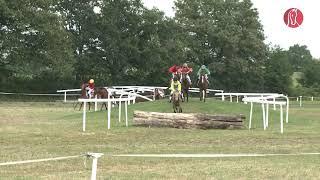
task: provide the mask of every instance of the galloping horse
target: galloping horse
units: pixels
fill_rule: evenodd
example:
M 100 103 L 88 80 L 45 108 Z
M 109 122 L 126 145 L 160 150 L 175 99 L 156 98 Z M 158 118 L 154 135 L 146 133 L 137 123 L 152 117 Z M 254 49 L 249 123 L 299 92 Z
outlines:
M 198 81 L 198 85 L 200 92 L 200 101 L 202 101 L 202 98 L 205 103 L 206 95 L 206 91 L 208 88 L 208 82 L 206 78 L 205 79 L 205 75 L 201 75 L 200 78 L 199 83 Z
M 87 83 L 82 83 L 80 87 L 81 87 L 81 93 L 80 98 L 84 99 L 88 99 L 89 98 L 87 93 L 87 89 L 88 85 Z M 79 109 L 79 111 L 80 111 L 82 107 L 84 102 L 81 102 Z M 91 107 L 91 103 L 89 102 L 88 101 L 89 109 L 89 111 Z M 74 109 L 76 108 L 78 103 L 76 103 L 74 107 Z
M 180 105 L 180 99 L 181 99 L 180 95 L 178 91 L 174 91 L 176 92 L 173 92 L 172 99 L 172 101 L 174 113 L 182 113 L 182 109 Z
M 181 80 L 182 92 L 183 96 L 182 100 L 184 103 L 185 99 L 186 98 L 187 98 L 187 102 L 188 102 L 189 92 L 190 84 L 187 78 L 187 74 L 182 74 L 181 76 Z
M 107 89 L 103 87 L 98 87 L 96 88 L 95 88 L 94 92 L 94 96 L 95 96 L 99 99 L 108 99 L 108 95 L 109 93 Z M 105 102 L 103 102 L 101 106 L 100 110 L 102 110 L 102 108 L 104 105 L 107 111 L 107 103 Z M 114 94 L 110 94 L 110 98 L 114 97 L 116 95 Z

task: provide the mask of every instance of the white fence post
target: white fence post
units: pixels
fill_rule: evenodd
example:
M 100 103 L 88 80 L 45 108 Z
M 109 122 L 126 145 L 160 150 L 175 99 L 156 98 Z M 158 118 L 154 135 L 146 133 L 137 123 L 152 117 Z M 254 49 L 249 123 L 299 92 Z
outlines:
M 85 131 L 86 125 L 86 102 L 83 102 L 83 131 Z
M 266 127 L 268 127 L 269 121 L 269 105 L 270 104 L 266 103 Z
M 125 101 L 125 109 L 126 123 L 127 128 L 128 126 L 128 114 L 127 110 L 128 106 L 127 101 Z
M 64 95 L 64 102 L 68 101 L 67 100 L 67 92 L 65 90 Z
M 95 101 L 95 113 L 97 110 L 97 101 Z M 95 95 L 95 99 L 97 99 L 97 95 Z
M 265 131 L 266 129 L 266 120 L 265 107 L 264 103 L 261 104 L 262 108 L 263 121 L 263 125 Z
M 121 105 L 122 107 L 121 102 L 122 95 L 120 95 L 119 108 L 119 122 L 121 122 Z
M 299 96 L 300 101 L 299 104 L 301 108 L 302 106 L 302 96 Z
M 250 113 L 249 124 L 249 129 L 251 129 L 252 121 L 253 105 L 252 101 L 251 103 Z
M 111 119 L 111 101 L 108 101 L 108 113 L 107 117 L 108 115 L 108 119 L 107 126 L 109 130 L 110 128 L 111 121 L 110 123 Z
M 280 119 L 281 123 L 280 121 L 281 127 L 281 133 L 283 133 L 283 108 L 281 104 L 280 107 Z

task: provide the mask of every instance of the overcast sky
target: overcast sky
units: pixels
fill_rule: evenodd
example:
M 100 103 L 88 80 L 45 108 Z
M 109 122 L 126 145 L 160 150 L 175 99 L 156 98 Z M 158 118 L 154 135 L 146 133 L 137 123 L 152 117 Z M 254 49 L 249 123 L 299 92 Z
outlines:
M 266 43 L 270 43 L 274 45 L 280 45 L 281 48 L 287 49 L 294 44 L 307 45 L 312 55 L 316 58 L 320 58 L 320 20 L 319 22 L 320 14 L 320 0 L 250 0 L 254 3 L 254 7 L 258 9 L 259 15 L 260 20 L 264 28 L 264 33 L 266 37 Z M 297 28 L 289 28 L 285 25 L 283 20 L 283 16 L 285 11 L 290 8 L 297 8 L 301 10 L 304 16 L 304 20 L 301 26 Z M 165 12 L 167 16 L 174 16 L 174 12 L 172 8 L 174 5 L 173 0 L 143 0 L 145 6 L 149 8 L 156 7 L 161 10 Z

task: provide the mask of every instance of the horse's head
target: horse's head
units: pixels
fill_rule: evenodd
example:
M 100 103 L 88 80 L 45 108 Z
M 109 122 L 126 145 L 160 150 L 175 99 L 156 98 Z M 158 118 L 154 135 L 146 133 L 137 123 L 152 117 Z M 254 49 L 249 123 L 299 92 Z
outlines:
M 206 75 L 202 75 L 201 74 L 200 79 L 198 84 L 199 88 L 203 89 L 207 89 L 208 85 L 208 82 L 205 76 Z
M 82 83 L 80 87 L 82 89 L 80 90 L 84 90 L 90 85 L 88 83 Z
M 163 89 L 155 88 L 154 90 L 154 94 L 156 99 L 164 98 L 165 94 Z

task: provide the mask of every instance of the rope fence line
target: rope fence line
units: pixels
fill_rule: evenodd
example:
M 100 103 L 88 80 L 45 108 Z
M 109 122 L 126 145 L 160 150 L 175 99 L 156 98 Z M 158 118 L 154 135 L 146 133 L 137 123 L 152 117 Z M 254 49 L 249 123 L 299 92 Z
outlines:
M 222 158 L 241 157 L 258 157 L 277 156 L 296 156 L 315 155 L 320 155 L 320 153 L 303 153 L 283 154 L 258 154 L 252 153 L 254 154 L 127 154 L 111 155 L 114 157 L 137 157 L 156 158 Z
M 259 154 L 255 153 L 249 154 L 251 153 L 229 154 L 119 154 L 113 155 L 111 154 L 108 156 L 113 157 L 122 157 L 129 158 L 127 157 L 144 158 L 229 158 L 250 157 L 260 157 L 281 156 L 299 156 L 316 155 L 320 155 L 320 153 L 314 152 L 316 153 L 303 153 L 281 154 Z M 80 155 L 72 156 L 59 157 L 51 158 L 39 159 L 20 161 L 14 161 L 10 162 L 0 163 L 0 166 L 4 166 L 19 165 L 24 164 L 35 163 L 51 161 L 57 161 L 61 160 L 72 159 L 82 157 L 91 158 L 93 159 L 92 164 L 91 180 L 96 180 L 97 170 L 97 166 L 98 158 L 99 158 L 105 154 L 101 153 L 92 153 L 88 152 L 88 153 Z
M 71 156 L 59 157 L 52 158 L 38 159 L 31 160 L 17 161 L 8 162 L 0 163 L 0 166 L 6 166 L 15 165 L 26 164 L 43 162 L 54 161 L 64 160 L 77 158 L 82 157 L 91 158 L 93 159 L 92 163 L 92 167 L 91 180 L 96 180 L 97 169 L 97 165 L 98 159 L 99 158 L 105 154 L 101 153 L 94 153 L 88 152 L 88 153 L 80 155 Z

